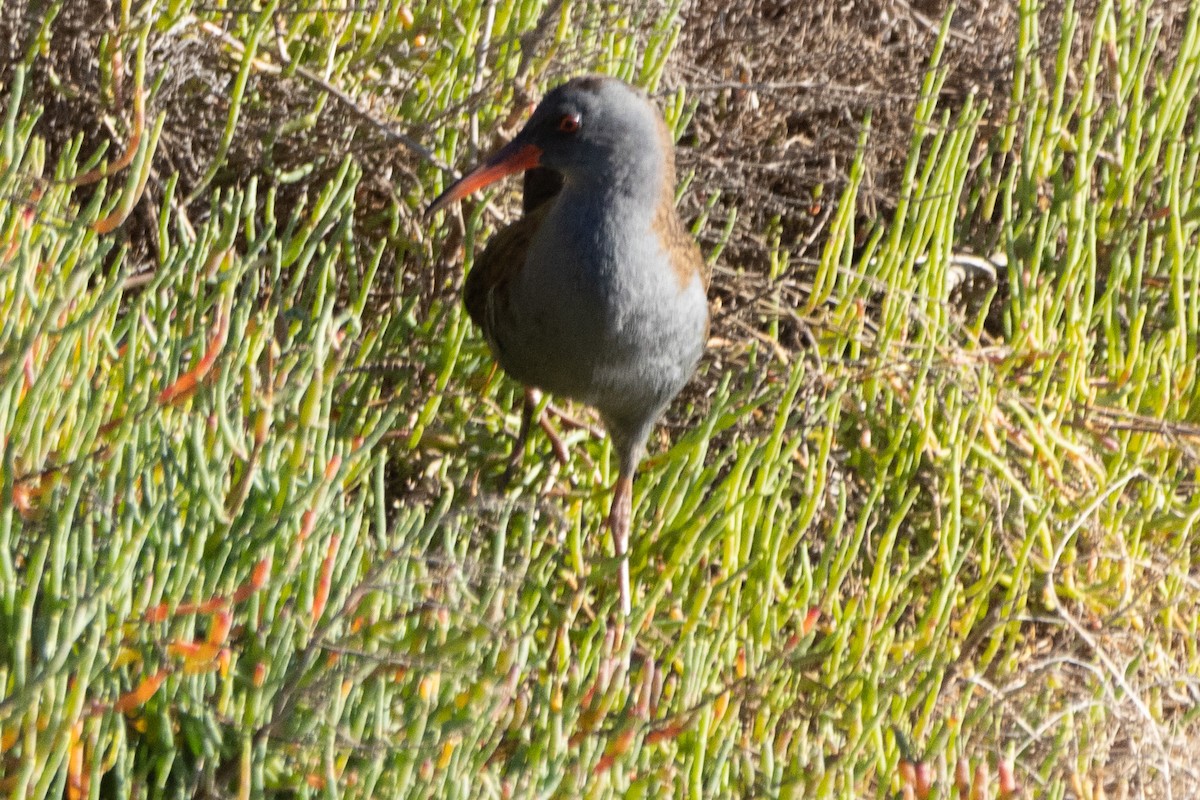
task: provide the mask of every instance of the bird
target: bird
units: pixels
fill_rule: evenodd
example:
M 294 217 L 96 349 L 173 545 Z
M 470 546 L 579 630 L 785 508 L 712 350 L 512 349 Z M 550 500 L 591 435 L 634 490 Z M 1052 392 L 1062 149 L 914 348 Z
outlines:
M 707 296 L 710 272 L 699 246 L 675 208 L 676 172 L 674 143 L 660 110 L 643 91 L 615 77 L 587 75 L 570 79 L 547 92 L 518 133 L 508 143 L 444 190 L 427 208 L 430 215 L 510 175 L 524 173 L 524 214 L 491 237 L 464 281 L 464 304 L 503 371 L 526 387 L 522 427 L 514 453 L 524 446 L 538 390 L 589 406 L 598 411 L 619 463 L 606 524 L 614 540 L 622 616 L 628 617 L 632 610 L 628 557 L 634 479 L 651 434 L 667 407 L 694 375 L 706 347 L 710 321 Z

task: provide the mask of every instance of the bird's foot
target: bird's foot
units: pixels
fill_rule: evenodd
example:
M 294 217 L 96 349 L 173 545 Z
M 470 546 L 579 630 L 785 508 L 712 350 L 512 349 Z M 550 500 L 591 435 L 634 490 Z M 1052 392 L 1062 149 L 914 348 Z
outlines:
M 573 416 L 552 403 L 548 403 L 545 408 L 545 412 L 558 418 L 563 426 L 569 428 L 576 430 L 585 430 L 589 435 L 599 439 L 603 439 L 605 435 L 604 430 L 596 425 Z
M 547 415 L 544 411 L 539 417 L 538 422 L 539 425 L 545 433 L 550 443 L 556 459 L 561 465 L 565 465 L 569 463 L 569 454 L 567 449 L 561 438 L 549 420 Z
M 539 412 L 538 407 L 541 402 L 542 395 L 539 390 L 527 387 L 524 392 L 520 427 L 513 450 L 508 460 L 500 482 L 502 491 L 509 486 L 523 460 L 531 430 L 533 419 L 536 413 L 538 425 L 542 428 L 550 442 L 555 456 L 560 466 L 569 463 L 569 453 L 557 432 L 550 423 L 544 410 Z M 555 410 L 566 422 L 571 420 Z

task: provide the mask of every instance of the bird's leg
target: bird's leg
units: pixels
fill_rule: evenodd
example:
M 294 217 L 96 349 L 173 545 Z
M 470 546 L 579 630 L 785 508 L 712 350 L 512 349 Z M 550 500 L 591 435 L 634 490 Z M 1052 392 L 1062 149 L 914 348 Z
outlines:
M 521 420 L 518 435 L 501 480 L 501 486 L 507 486 L 515 475 L 523 459 L 531 430 L 533 418 L 541 399 L 541 393 L 537 388 L 526 387 L 524 391 Z M 566 464 L 569 459 L 565 446 L 543 413 L 538 415 L 538 424 L 546 433 L 556 457 L 561 464 Z
M 556 458 L 560 464 L 565 465 L 569 462 L 569 454 L 563 442 L 554 427 L 550 422 L 547 414 L 543 411 L 539 416 L 538 423 L 545 433 L 551 444 L 552 449 Z
M 622 618 L 627 618 L 631 612 L 631 595 L 628 556 L 628 549 L 632 504 L 633 475 L 622 473 L 618 478 L 614 487 L 613 496 L 607 523 L 613 535 L 615 553 L 618 559 L 620 603 Z
M 529 436 L 533 415 L 539 401 L 538 390 L 527 387 L 524 392 L 520 425 L 518 434 L 501 480 L 501 485 L 505 487 L 510 483 L 523 459 Z

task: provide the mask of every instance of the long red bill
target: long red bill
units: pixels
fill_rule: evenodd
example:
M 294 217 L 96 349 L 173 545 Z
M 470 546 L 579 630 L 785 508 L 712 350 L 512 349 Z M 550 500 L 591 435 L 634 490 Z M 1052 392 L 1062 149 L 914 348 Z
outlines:
M 427 209 L 426 216 L 431 215 L 452 203 L 509 175 L 539 166 L 542 153 L 542 149 L 536 145 L 512 141 L 489 159 L 448 187 Z

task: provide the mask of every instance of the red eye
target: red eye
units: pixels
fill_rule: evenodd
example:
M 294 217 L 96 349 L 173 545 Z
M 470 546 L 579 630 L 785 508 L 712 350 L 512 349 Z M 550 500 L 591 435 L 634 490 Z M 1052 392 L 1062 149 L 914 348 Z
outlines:
M 558 126 L 558 130 L 565 133 L 574 133 L 578 131 L 580 127 L 580 116 L 574 112 L 570 114 L 565 114 L 560 120 Z

